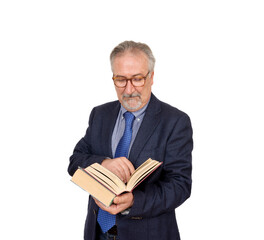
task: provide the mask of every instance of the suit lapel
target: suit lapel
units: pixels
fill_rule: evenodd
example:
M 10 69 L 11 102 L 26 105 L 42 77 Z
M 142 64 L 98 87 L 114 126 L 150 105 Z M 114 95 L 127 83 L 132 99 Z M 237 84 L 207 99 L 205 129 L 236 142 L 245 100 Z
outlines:
M 120 109 L 120 105 L 119 101 L 115 101 L 117 102 L 114 102 L 113 108 L 109 109 L 108 110 L 106 118 L 106 123 L 101 126 L 103 129 L 102 133 L 104 133 L 104 136 L 109 136 L 107 137 L 103 137 L 103 147 L 107 147 L 106 152 L 107 152 L 109 157 L 112 158 L 113 158 L 112 149 L 112 135 L 115 125 L 118 114 Z
M 161 109 L 159 100 L 152 94 L 151 99 L 147 108 L 146 111 L 144 118 L 136 137 L 130 152 L 129 159 L 135 164 L 137 160 L 140 153 L 148 141 L 152 134 L 156 128 L 160 121 L 159 112 L 160 114 Z

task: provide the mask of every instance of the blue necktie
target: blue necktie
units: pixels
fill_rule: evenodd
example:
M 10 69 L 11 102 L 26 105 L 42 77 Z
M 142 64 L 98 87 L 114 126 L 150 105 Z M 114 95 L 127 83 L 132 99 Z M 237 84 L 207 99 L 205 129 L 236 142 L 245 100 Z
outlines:
M 126 112 L 124 113 L 125 121 L 125 128 L 124 133 L 117 146 L 115 154 L 115 158 L 120 157 L 128 157 L 129 147 L 131 142 L 132 134 L 132 127 L 135 116 L 130 112 Z M 109 213 L 99 208 L 99 210 L 97 220 L 103 232 L 105 233 L 115 225 L 116 216 Z

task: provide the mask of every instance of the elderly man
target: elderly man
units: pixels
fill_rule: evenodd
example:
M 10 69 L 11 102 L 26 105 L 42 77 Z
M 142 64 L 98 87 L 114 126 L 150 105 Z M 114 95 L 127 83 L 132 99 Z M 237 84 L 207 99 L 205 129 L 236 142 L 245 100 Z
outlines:
M 97 162 L 114 173 L 126 183 L 134 170 L 148 158 L 164 162 L 153 174 L 130 193 L 125 193 L 116 197 L 110 207 L 106 207 L 90 195 L 84 234 L 84 240 L 110 239 L 133 240 L 137 239 L 144 240 L 161 240 L 180 239 L 174 210 L 189 197 L 191 192 L 191 183 L 192 159 L 191 154 L 193 146 L 191 122 L 187 114 L 157 99 L 151 91 L 153 83 L 155 59 L 150 48 L 146 44 L 129 41 L 124 41 L 114 48 L 110 56 L 114 84 L 117 95 L 118 101 L 110 102 L 94 108 L 91 113 L 87 130 L 85 135 L 77 144 L 71 157 L 68 172 L 72 176 L 79 166 L 84 168 Z

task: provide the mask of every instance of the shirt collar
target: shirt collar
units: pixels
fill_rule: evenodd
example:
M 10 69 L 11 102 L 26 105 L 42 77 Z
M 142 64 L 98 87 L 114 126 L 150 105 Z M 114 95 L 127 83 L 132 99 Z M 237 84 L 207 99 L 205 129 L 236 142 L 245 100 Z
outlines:
M 141 114 L 142 116 L 145 112 L 150 100 L 149 100 L 147 104 L 142 108 L 137 111 L 133 112 L 130 112 L 136 117 L 134 118 L 139 118 L 140 120 Z M 123 118 L 123 114 L 128 111 L 121 105 L 121 109 L 120 110 Z

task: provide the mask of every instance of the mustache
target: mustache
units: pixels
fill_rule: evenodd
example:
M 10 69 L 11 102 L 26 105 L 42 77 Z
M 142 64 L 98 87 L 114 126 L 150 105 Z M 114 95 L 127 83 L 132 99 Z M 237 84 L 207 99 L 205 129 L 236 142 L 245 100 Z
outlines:
M 141 98 L 141 95 L 138 93 L 133 93 L 131 94 L 123 94 L 123 99 L 126 98 L 130 98 L 137 97 Z

